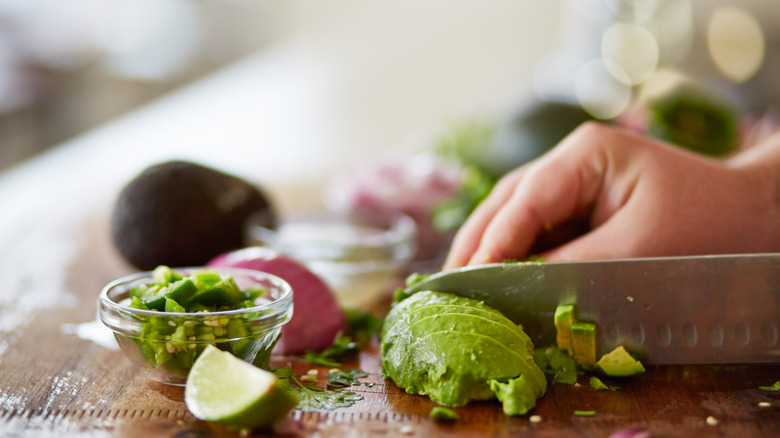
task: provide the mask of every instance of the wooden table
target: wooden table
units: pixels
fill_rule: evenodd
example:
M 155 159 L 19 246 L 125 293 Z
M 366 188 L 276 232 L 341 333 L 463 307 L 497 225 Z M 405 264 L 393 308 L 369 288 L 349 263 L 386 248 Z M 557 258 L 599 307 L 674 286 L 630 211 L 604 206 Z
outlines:
M 68 253 L 55 242 L 46 255 L 44 245 L 31 249 L 39 251 L 42 264 L 49 256 L 53 277 L 45 277 L 45 270 L 4 271 L 5 301 L 0 321 L 8 333 L 0 341 L 0 436 L 119 436 L 123 437 L 150 436 L 190 437 L 235 436 L 239 433 L 194 419 L 183 402 L 182 389 L 147 380 L 142 372 L 130 364 L 122 354 L 91 339 L 99 332 L 83 324 L 95 320 L 95 301 L 100 288 L 109 281 L 130 271 L 111 247 L 104 221 L 94 216 L 69 231 L 85 240 L 79 251 Z M 647 428 L 656 436 L 780 436 L 780 393 L 757 389 L 780 379 L 780 364 L 729 366 L 671 366 L 651 368 L 645 374 L 625 381 L 607 380 L 609 384 L 620 386 L 620 391 L 594 391 L 583 376 L 578 385 L 552 384 L 533 412 L 542 421 L 532 424 L 528 416 L 506 417 L 497 402 L 483 402 L 456 409 L 462 418 L 455 423 L 437 424 L 426 417 L 435 404 L 425 397 L 408 395 L 380 376 L 377 347 L 373 344 L 345 367 L 358 367 L 370 373 L 363 381 L 375 384 L 350 388 L 365 398 L 352 407 L 329 411 L 306 412 L 293 411 L 280 430 L 282 436 L 521 436 L 604 437 L 628 427 Z M 298 358 L 274 357 L 275 366 L 292 365 L 299 375 L 314 367 Z M 594 416 L 575 416 L 574 410 L 596 411 Z M 46 296 L 40 289 L 49 287 L 59 295 Z M 319 376 L 323 381 L 327 369 L 319 367 Z M 57 266 L 67 254 L 68 266 Z M 706 423 L 709 416 L 718 421 L 714 426 Z
M 443 3 L 431 3 L 419 17 L 440 16 L 438 28 L 415 16 L 398 39 L 396 20 L 384 21 L 385 26 L 364 25 L 348 16 L 329 34 L 311 32 L 260 57 L 252 58 L 60 147 L 0 177 L 0 436 L 147 437 L 155 436 L 186 437 L 237 436 L 235 432 L 196 420 L 185 408 L 181 389 L 150 382 L 118 352 L 88 338 L 97 333 L 84 324 L 95 320 L 97 294 L 106 283 L 132 271 L 115 253 L 107 230 L 112 202 L 121 185 L 149 164 L 171 158 L 194 159 L 264 183 L 284 211 L 311 207 L 321 200 L 319 191 L 335 172 L 390 149 L 413 152 L 408 136 L 427 133 L 466 114 L 490 112 L 506 105 L 507 94 L 519 95 L 530 82 L 532 67 L 551 47 L 559 14 L 553 5 L 530 2 L 503 2 L 502 8 L 516 4 L 517 11 L 447 8 L 447 14 L 436 14 Z M 351 388 L 366 398 L 350 408 L 309 413 L 294 411 L 284 425 L 283 436 L 506 436 L 603 437 L 627 427 L 649 428 L 657 436 L 780 436 L 780 394 L 757 389 L 780 379 L 780 364 L 731 367 L 692 366 L 651 368 L 646 374 L 624 382 L 608 381 L 621 390 L 596 392 L 583 380 L 579 386 L 553 384 L 533 412 L 542 422 L 531 423 L 528 416 L 507 418 L 493 401 L 457 409 L 462 418 L 454 424 L 436 424 L 426 417 L 434 403 L 423 397 L 408 395 L 380 377 L 375 345 L 346 367 L 358 367 L 371 373 L 365 380 L 375 385 Z M 344 25 L 355 22 L 384 38 L 348 37 Z M 291 364 L 299 374 L 312 367 L 297 359 L 276 357 L 274 365 Z M 575 416 L 574 410 L 595 410 L 592 417 Z M 384 17 L 391 11 L 380 9 L 371 16 Z M 707 425 L 708 416 L 717 420 L 717 425 Z M 509 30 L 523 30 L 515 39 Z

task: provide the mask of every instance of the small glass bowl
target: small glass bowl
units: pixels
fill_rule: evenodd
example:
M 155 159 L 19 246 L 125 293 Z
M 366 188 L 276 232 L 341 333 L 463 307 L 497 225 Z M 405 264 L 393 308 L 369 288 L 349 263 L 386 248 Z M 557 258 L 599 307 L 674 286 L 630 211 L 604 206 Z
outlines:
M 292 257 L 304 264 L 330 286 L 342 306 L 369 307 L 403 280 L 403 275 L 416 250 L 416 225 L 413 219 L 404 215 L 351 215 L 327 212 L 286 217 L 275 231 L 258 226 L 249 227 L 249 244 L 268 246 Z
M 264 287 L 268 291 L 255 301 L 257 306 L 224 311 L 189 313 L 176 313 L 137 309 L 129 306 L 129 293 L 135 287 L 153 281 L 151 271 L 134 274 L 115 280 L 103 288 L 98 299 L 98 311 L 101 322 L 111 330 L 121 349 L 131 362 L 144 368 L 151 380 L 182 387 L 186 382 L 187 375 L 195 359 L 209 344 L 228 352 L 245 361 L 267 370 L 271 351 L 279 337 L 282 326 L 290 320 L 293 310 L 292 301 L 293 291 L 287 282 L 271 274 L 243 268 L 214 268 L 191 267 L 173 269 L 185 276 L 199 269 L 216 269 L 222 277 L 231 276 L 241 290 L 253 286 Z

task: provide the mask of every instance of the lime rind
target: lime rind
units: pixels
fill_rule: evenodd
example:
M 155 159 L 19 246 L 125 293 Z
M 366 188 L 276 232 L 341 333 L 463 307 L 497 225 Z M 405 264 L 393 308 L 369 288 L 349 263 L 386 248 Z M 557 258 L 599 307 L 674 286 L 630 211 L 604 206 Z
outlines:
M 282 386 L 274 374 L 256 367 L 212 346 L 208 346 L 192 366 L 185 388 L 185 402 L 188 408 L 197 418 L 226 425 L 233 428 L 250 429 L 270 427 L 285 417 L 297 404 L 298 400 L 292 392 Z

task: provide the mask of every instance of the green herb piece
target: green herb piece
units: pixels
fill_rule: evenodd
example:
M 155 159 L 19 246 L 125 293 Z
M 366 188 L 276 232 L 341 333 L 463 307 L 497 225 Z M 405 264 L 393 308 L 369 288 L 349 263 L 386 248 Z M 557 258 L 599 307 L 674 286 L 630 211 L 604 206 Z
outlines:
M 619 387 L 606 385 L 606 384 L 602 382 L 598 377 L 592 376 L 589 381 L 590 386 L 595 389 L 598 390 L 608 390 L 615 391 L 620 389 Z
M 780 391 L 780 381 L 776 381 L 775 383 L 770 386 L 759 386 L 759 389 L 767 391 Z
M 334 388 L 342 388 L 357 385 L 360 383 L 358 379 L 363 378 L 368 376 L 368 373 L 359 369 L 349 369 L 343 370 L 337 369 L 328 373 L 326 377 L 328 382 L 326 386 Z
M 534 360 L 546 375 L 548 381 L 552 383 L 559 383 L 572 384 L 576 383 L 578 376 L 581 372 L 574 358 L 562 350 L 556 347 L 550 347 L 536 349 L 534 353 Z
M 288 367 L 281 367 L 273 370 L 273 372 L 279 379 L 288 380 L 292 377 L 294 376 L 294 372 L 292 368 Z
M 363 400 L 362 396 L 351 391 L 339 390 L 330 390 L 311 384 L 304 384 L 294 377 L 293 369 L 288 367 L 274 369 L 273 373 L 277 376 L 281 384 L 293 392 L 297 396 L 299 401 L 296 408 L 302 411 L 313 411 L 321 409 L 331 410 L 351 406 L 358 401 Z
M 303 411 L 313 411 L 322 409 L 329 410 L 351 406 L 358 401 L 363 400 L 362 396 L 351 391 L 337 390 L 333 390 L 329 391 L 323 388 L 312 385 L 305 385 L 300 382 L 292 375 L 290 379 L 297 384 L 297 387 L 291 387 L 291 389 L 297 396 L 299 401 L 296 409 Z
M 595 411 L 590 410 L 592 411 L 575 410 L 574 413 L 574 415 L 581 416 L 593 416 L 595 415 Z
M 314 352 L 307 352 L 303 358 L 309 362 L 333 368 L 341 366 L 342 362 L 352 356 L 359 353 L 360 345 L 352 340 L 349 336 L 343 336 L 340 331 L 336 336 L 332 345 L 328 348 L 318 353 Z
M 459 416 L 456 412 L 451 409 L 439 406 L 435 406 L 437 407 L 432 408 L 429 414 L 429 418 L 434 421 L 443 422 L 451 421 L 455 421 L 459 420 Z
M 367 345 L 377 336 L 381 329 L 382 325 L 382 320 L 366 310 L 359 308 L 348 308 L 343 310 L 345 315 L 350 336 L 361 346 Z
M 462 186 L 457 194 L 448 200 L 433 208 L 433 225 L 435 229 L 441 232 L 445 232 L 456 229 L 463 224 L 469 215 L 489 194 L 495 184 L 495 179 L 489 176 L 476 167 L 462 163 L 461 166 L 465 177 Z

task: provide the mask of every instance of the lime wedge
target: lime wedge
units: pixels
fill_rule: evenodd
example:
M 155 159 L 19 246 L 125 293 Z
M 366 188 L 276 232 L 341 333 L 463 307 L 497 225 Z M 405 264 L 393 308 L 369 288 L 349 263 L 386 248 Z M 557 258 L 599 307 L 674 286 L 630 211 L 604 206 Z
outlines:
M 277 377 L 272 373 L 256 367 L 214 347 L 209 345 L 193 364 L 186 383 L 185 392 L 185 403 L 194 416 L 203 420 L 219 423 L 236 429 L 252 429 L 268 427 L 285 417 L 289 411 L 295 407 L 298 401 L 294 394 L 279 384 Z

